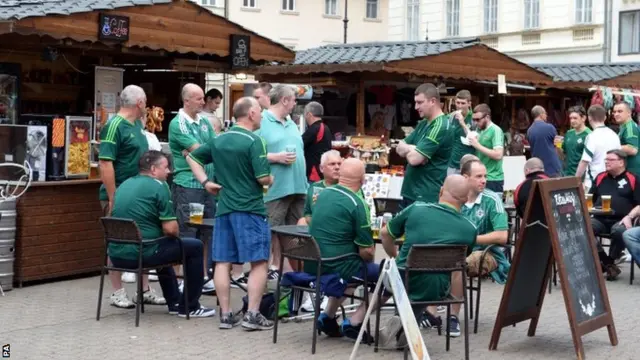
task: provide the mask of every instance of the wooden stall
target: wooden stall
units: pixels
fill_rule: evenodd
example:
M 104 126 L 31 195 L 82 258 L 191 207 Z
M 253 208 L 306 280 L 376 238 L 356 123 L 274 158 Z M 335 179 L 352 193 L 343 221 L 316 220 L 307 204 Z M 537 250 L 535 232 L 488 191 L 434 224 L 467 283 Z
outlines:
M 122 87 L 131 84 L 141 85 L 147 94 L 147 105 L 163 107 L 166 115 L 163 126 L 165 132 L 157 136 L 162 140 L 174 112 L 180 108 L 180 87 L 189 81 L 203 85 L 206 72 L 251 73 L 258 66 L 267 62 L 291 62 L 295 55 L 291 50 L 186 0 L 152 0 L 144 2 L 104 2 L 103 6 L 90 8 L 73 1 L 37 5 L 27 1 L 15 1 L 5 5 L 0 16 L 0 49 L 3 54 L 0 72 L 11 70 L 16 82 L 18 100 L 9 108 L 1 107 L 0 123 L 20 124 L 28 114 L 31 119 L 39 114 L 54 114 L 58 117 L 83 116 L 93 121 L 92 128 L 99 126 L 99 106 L 96 94 L 96 68 L 105 67 L 119 69 L 123 74 Z M 99 175 L 92 172 L 90 180 L 88 175 L 54 181 L 35 181 L 18 202 L 18 210 L 14 280 L 19 283 L 98 271 L 103 258 L 103 241 L 98 220 L 101 215 L 98 197 Z M 109 101 L 118 102 L 115 90 Z M 92 131 L 91 140 L 97 142 L 96 134 Z

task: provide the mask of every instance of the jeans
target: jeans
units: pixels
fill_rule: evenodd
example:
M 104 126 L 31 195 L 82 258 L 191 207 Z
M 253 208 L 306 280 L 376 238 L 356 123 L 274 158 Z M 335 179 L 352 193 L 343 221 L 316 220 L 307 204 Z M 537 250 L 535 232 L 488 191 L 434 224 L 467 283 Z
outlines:
M 593 231 L 596 237 L 609 233 L 611 238 L 611 244 L 609 250 L 609 255 L 606 255 L 601 245 L 597 243 L 600 260 L 605 265 L 613 264 L 615 259 L 619 258 L 624 249 L 623 234 L 627 228 L 623 224 L 619 223 L 619 219 L 601 217 L 603 218 L 594 218 L 591 219 Z
M 623 235 L 623 240 L 626 247 L 631 255 L 633 259 L 636 263 L 640 263 L 640 227 L 634 227 L 625 231 Z
M 185 284 L 190 298 L 188 306 L 190 312 L 200 308 L 199 298 L 202 292 L 203 280 L 203 245 L 201 241 L 191 238 L 182 238 L 182 242 L 185 254 L 185 263 L 183 267 L 188 280 Z M 184 294 L 180 294 L 175 273 L 173 267 L 170 266 L 157 269 L 159 280 L 163 295 L 168 303 L 169 310 L 176 310 L 183 311 L 184 303 Z M 151 256 L 143 257 L 143 267 L 152 267 L 156 265 L 182 261 L 178 239 L 172 238 L 165 238 L 158 241 L 159 245 L 158 250 Z M 134 269 L 138 267 L 138 260 L 111 258 L 113 265 L 117 267 Z

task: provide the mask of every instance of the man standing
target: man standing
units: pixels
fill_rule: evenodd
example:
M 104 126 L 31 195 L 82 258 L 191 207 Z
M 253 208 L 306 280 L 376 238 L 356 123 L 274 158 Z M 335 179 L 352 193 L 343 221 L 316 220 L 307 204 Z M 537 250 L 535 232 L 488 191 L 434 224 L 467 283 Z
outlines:
M 450 123 L 441 110 L 439 89 L 432 84 L 426 83 L 419 86 L 415 91 L 415 108 L 423 120 L 419 122 L 414 131 L 403 141 L 398 144 L 396 151 L 399 156 L 406 158 L 408 163 L 401 191 L 403 208 L 418 200 L 425 202 L 437 202 L 438 194 L 446 176 L 452 145 L 452 134 L 450 130 Z
M 637 124 L 633 121 L 630 107 L 628 103 L 624 102 L 620 102 L 614 106 L 613 112 L 614 118 L 619 127 L 619 136 L 622 150 L 627 154 L 627 170 L 635 174 L 640 175 L 640 157 L 638 154 L 638 149 L 640 145 L 640 132 Z
M 199 240 L 191 238 L 178 239 L 178 226 L 174 212 L 170 191 L 166 181 L 167 177 L 170 172 L 168 158 L 159 151 L 148 151 L 141 156 L 139 163 L 140 174 L 128 179 L 116 190 L 113 211 L 113 217 L 135 220 L 143 240 L 153 240 L 164 237 L 156 242 L 143 245 L 143 266 L 147 267 L 172 262 L 182 262 L 181 241 L 185 254 L 184 270 L 189 281 L 186 285 L 190 296 L 188 307 L 190 317 L 210 317 L 215 315 L 215 309 L 209 309 L 200 305 L 199 300 L 202 284 L 203 269 L 202 260 L 203 246 Z M 184 296 L 179 290 L 174 270 L 170 265 L 158 270 L 160 284 L 163 294 L 168 300 L 169 314 L 177 314 L 181 317 L 185 317 Z M 138 268 L 138 245 L 110 243 L 108 250 L 109 257 L 115 266 L 125 268 Z
M 141 119 L 146 118 L 146 95 L 141 87 L 134 85 L 129 85 L 122 90 L 120 97 L 121 107 L 117 115 L 107 122 L 100 132 L 100 143 L 99 162 L 102 184 L 100 188 L 99 197 L 104 215 L 110 216 L 113 206 L 116 188 L 126 180 L 138 174 L 138 162 L 143 153 L 147 151 L 149 147 Z M 134 304 L 128 297 L 125 289 L 122 284 L 120 272 L 110 271 L 108 275 L 115 292 L 110 296 L 111 305 L 122 308 L 134 308 Z M 154 304 L 165 304 L 166 300 L 152 292 L 145 292 L 144 297 L 145 303 Z M 148 288 L 148 276 L 143 276 L 143 288 Z
M 268 150 L 268 158 L 275 181 L 264 197 L 269 216 L 270 226 L 295 225 L 303 215 L 304 201 L 308 186 L 302 138 L 296 124 L 288 117 L 296 103 L 294 90 L 291 86 L 278 84 L 271 91 L 271 107 L 263 112 L 260 130 L 256 133 L 264 139 Z M 281 247 L 277 237 L 273 233 L 272 250 L 272 267 L 269 273 L 270 280 L 277 280 L 277 268 L 275 264 L 279 264 L 281 253 Z M 282 272 L 292 271 L 289 261 L 284 261 L 285 267 Z
M 271 105 L 271 100 L 269 94 L 272 88 L 271 84 L 266 82 L 260 82 L 256 87 L 253 92 L 253 96 L 259 103 L 262 109 L 265 110 L 269 109 Z
M 576 172 L 576 176 L 580 178 L 588 171 L 585 177 L 584 184 L 587 189 L 590 188 L 597 175 L 605 171 L 605 158 L 608 151 L 621 148 L 620 140 L 613 130 L 604 125 L 607 113 L 606 109 L 599 105 L 592 105 L 588 111 L 588 118 L 593 131 L 586 137 L 584 151 Z
M 564 176 L 573 176 L 575 175 L 584 150 L 587 135 L 591 133 L 591 130 L 585 124 L 587 116 L 585 109 L 581 106 L 576 106 L 569 109 L 569 118 L 572 129 L 566 133 L 562 144 L 562 148 L 565 158 Z
M 303 217 L 298 220 L 298 225 L 309 225 L 312 217 L 312 209 L 320 192 L 321 192 L 328 187 L 334 185 L 339 181 L 340 169 L 342 162 L 341 154 L 336 150 L 330 150 L 322 154 L 320 162 L 320 170 L 323 175 L 324 179 L 310 185 L 305 200 L 305 204 L 303 213 Z
M 172 188 L 173 200 L 180 229 L 180 236 L 194 238 L 197 230 L 188 226 L 190 214 L 189 203 L 198 203 L 204 205 L 204 218 L 213 218 L 215 214 L 215 198 L 204 189 L 200 182 L 196 180 L 184 156 L 185 153 L 191 153 L 215 137 L 215 133 L 211 124 L 207 118 L 199 115 L 204 104 L 204 92 L 197 84 L 185 84 L 181 92 L 183 107 L 171 121 L 168 129 L 169 145 L 174 161 L 174 174 Z M 205 276 L 203 292 L 208 293 L 215 291 L 214 282 Z M 213 165 L 209 164 L 205 166 L 208 178 L 213 179 L 214 175 Z M 205 274 L 207 274 L 209 262 L 207 255 L 210 249 L 205 246 Z M 202 240 L 205 244 L 211 239 L 211 231 L 205 231 Z
M 199 115 L 206 117 L 209 121 L 216 134 L 219 134 L 223 129 L 223 124 L 221 120 L 217 117 L 216 112 L 221 104 L 222 100 L 222 93 L 217 89 L 213 88 L 206 92 L 205 97 L 205 103 L 202 110 Z
M 504 152 L 504 134 L 501 128 L 493 123 L 491 119 L 491 112 L 490 107 L 486 104 L 478 104 L 473 111 L 473 120 L 477 125 L 480 132 L 477 137 L 469 137 L 469 144 L 476 149 L 478 158 L 485 166 L 487 170 L 487 177 L 486 188 L 497 193 L 501 198 L 504 184 L 503 160 Z
M 451 119 L 451 125 L 453 129 L 452 150 L 447 174 L 460 174 L 460 159 L 467 154 L 473 154 L 477 151 L 472 146 L 463 144 L 460 137 L 466 138 L 470 130 L 475 127 L 470 109 L 471 105 L 471 93 L 467 90 L 461 90 L 456 95 L 455 103 L 457 111 L 452 114 Z
M 479 161 L 473 160 L 465 163 L 461 170 L 462 175 L 467 179 L 469 186 L 469 195 L 466 203 L 462 208 L 462 214 L 476 226 L 478 234 L 473 252 L 467 257 L 468 271 L 469 276 L 484 276 L 488 274 L 500 285 L 506 282 L 510 266 L 502 247 L 494 247 L 484 256 L 484 262 L 480 263 L 483 251 L 491 244 L 503 245 L 507 243 L 508 237 L 508 217 L 503 205 L 502 200 L 495 192 L 485 189 L 487 172 L 486 167 Z
M 523 219 L 529 197 L 530 190 L 532 185 L 535 180 L 544 179 L 548 179 L 549 177 L 545 172 L 544 165 L 540 159 L 536 158 L 531 158 L 525 162 L 524 171 L 526 179 L 516 187 L 514 194 L 514 204 L 516 207 L 516 211 L 519 217 Z
M 267 157 L 265 142 L 253 132 L 260 127 L 261 111 L 258 101 L 249 97 L 243 97 L 234 103 L 233 112 L 237 124 L 224 133 L 200 147 L 190 154 L 187 160 L 196 178 L 207 191 L 214 192 L 220 187 L 219 199 L 214 228 L 213 260 L 215 261 L 214 281 L 221 310 L 220 329 L 230 329 L 242 322 L 242 327 L 246 330 L 265 330 L 273 328 L 273 322 L 265 318 L 259 311 L 262 295 L 266 285 L 270 243 L 270 229 L 267 221 L 265 205 L 263 201 L 263 186 L 270 186 L 273 181 Z M 244 263 L 249 262 L 251 266 L 248 282 L 248 310 L 243 319 L 233 313 L 230 306 L 230 280 L 229 275 L 232 263 Z M 224 169 L 216 173 L 216 178 L 219 184 L 214 184 L 204 169 L 204 164 L 213 163 L 216 169 Z
M 309 102 L 304 109 L 304 117 L 307 125 L 307 129 L 302 136 L 303 139 L 305 160 L 307 168 L 307 178 L 310 183 L 319 181 L 323 178 L 320 169 L 320 159 L 323 154 L 331 149 L 332 135 L 328 126 L 322 122 L 322 118 L 324 110 L 322 105 L 317 102 Z
M 537 105 L 532 108 L 531 113 L 534 121 L 527 132 L 527 138 L 531 147 L 531 156 L 541 159 L 548 174 L 552 177 L 562 176 L 562 166 L 554 144 L 557 133 L 556 129 L 553 125 L 546 122 L 547 116 L 546 110 L 541 106 Z

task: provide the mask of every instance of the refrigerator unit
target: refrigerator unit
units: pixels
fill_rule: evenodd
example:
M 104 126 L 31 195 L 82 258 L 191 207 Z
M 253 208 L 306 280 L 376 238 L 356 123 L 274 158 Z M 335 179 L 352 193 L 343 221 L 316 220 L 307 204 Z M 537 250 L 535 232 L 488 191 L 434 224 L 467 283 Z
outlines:
M 38 149 L 29 156 L 29 160 L 32 167 L 39 168 L 39 174 L 34 174 L 33 181 L 53 181 L 65 179 L 65 136 L 66 120 L 62 117 L 56 114 L 49 114 L 45 115 L 35 114 L 25 114 L 20 117 L 20 123 L 29 126 L 29 133 L 34 135 L 28 139 L 35 145 L 34 141 L 40 144 Z M 44 140 L 40 143 L 39 135 L 38 131 L 44 134 Z M 44 150 L 45 158 L 41 159 L 41 155 Z
M 28 127 L 23 125 L 14 125 L 0 124 L 0 163 L 14 163 L 19 165 L 23 165 L 26 159 L 27 153 L 27 147 Z M 24 174 L 24 171 L 16 167 L 11 166 L 9 167 L 0 167 L 0 181 L 19 181 Z
M 0 63 L 0 124 L 16 124 L 19 114 L 19 103 L 21 65 L 16 63 Z

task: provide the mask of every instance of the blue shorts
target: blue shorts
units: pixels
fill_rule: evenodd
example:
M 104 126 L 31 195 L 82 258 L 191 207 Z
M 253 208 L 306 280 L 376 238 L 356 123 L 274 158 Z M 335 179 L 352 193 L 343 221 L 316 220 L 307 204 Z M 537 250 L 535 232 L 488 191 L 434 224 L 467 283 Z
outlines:
M 242 212 L 235 212 L 220 216 L 215 218 L 214 230 L 213 247 L 212 252 L 214 261 L 225 263 L 240 263 L 264 261 L 268 261 L 270 256 L 271 234 L 270 228 L 267 217 L 255 214 Z
M 360 282 L 364 280 L 364 268 L 366 265 L 367 273 L 367 280 L 369 283 L 373 283 L 377 282 L 380 274 L 380 263 L 370 262 L 360 268 L 352 277 L 348 282 Z

